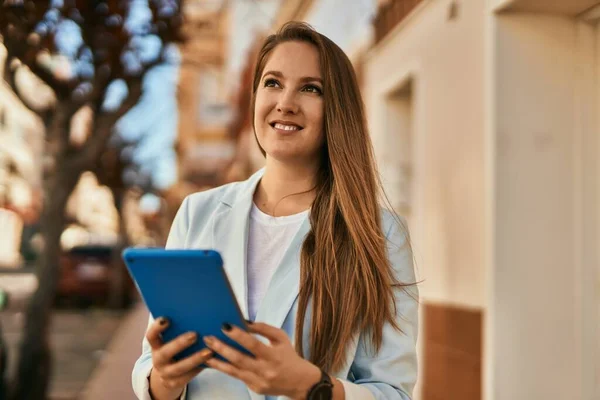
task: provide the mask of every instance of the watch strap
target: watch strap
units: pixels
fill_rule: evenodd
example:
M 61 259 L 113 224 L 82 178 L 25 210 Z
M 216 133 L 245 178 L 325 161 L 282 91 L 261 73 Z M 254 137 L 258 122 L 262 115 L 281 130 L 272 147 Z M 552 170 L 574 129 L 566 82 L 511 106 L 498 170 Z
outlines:
M 333 384 L 329 375 L 325 371 L 321 370 L 321 377 L 319 381 L 311 388 L 307 396 L 307 400 L 331 400 L 333 396 Z M 327 395 L 323 396 L 324 393 L 327 393 Z

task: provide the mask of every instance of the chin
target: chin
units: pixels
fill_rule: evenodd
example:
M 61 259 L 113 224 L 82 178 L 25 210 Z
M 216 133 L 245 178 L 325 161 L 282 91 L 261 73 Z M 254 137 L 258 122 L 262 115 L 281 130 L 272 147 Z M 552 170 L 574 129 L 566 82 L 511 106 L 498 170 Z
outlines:
M 318 150 L 306 149 L 299 143 L 294 143 L 294 141 L 270 140 L 266 140 L 263 147 L 268 157 L 283 162 L 288 162 L 297 164 L 299 162 L 311 162 L 316 155 L 312 153 L 318 153 Z
M 306 158 L 306 155 L 288 146 L 275 146 L 271 147 L 265 148 L 265 151 L 268 157 L 277 160 L 281 162 L 291 162 L 296 163 L 300 160 Z
M 279 150 L 276 150 L 266 151 L 268 157 L 275 159 L 281 162 L 296 162 L 303 157 L 295 152 L 278 149 Z

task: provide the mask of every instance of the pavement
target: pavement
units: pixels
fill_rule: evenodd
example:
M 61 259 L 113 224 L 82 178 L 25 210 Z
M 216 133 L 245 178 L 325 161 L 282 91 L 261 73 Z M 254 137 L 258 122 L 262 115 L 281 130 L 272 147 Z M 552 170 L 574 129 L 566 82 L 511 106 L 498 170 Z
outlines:
M 82 392 L 80 398 L 84 400 L 103 400 L 107 399 L 130 400 L 136 399 L 131 387 L 131 372 L 134 364 L 141 353 L 141 344 L 148 322 L 148 311 L 142 302 L 135 304 L 122 321 L 106 350 L 105 355 L 97 366 Z
M 101 308 L 75 309 L 55 309 L 53 313 L 50 338 L 53 354 L 53 373 L 49 390 L 49 400 L 97 400 L 101 399 L 136 400 L 131 387 L 131 373 L 133 366 L 141 351 L 141 342 L 147 326 L 148 312 L 144 304 L 139 300 L 126 310 L 112 310 Z M 0 311 L 0 320 L 8 353 L 8 376 L 12 378 L 16 369 L 18 348 L 21 340 L 24 318 L 24 311 L 27 302 L 37 286 L 37 280 L 32 269 L 23 269 L 17 270 L 0 268 L 0 288 L 9 294 L 8 308 Z
M 51 341 L 54 359 L 53 376 L 50 387 L 49 400 L 103 400 L 107 399 L 124 400 L 135 400 L 131 385 L 131 371 L 135 362 L 141 352 L 141 342 L 147 326 L 148 313 L 143 303 L 139 302 L 126 311 L 114 311 L 102 309 L 80 310 L 56 310 L 53 316 L 53 322 L 51 330 Z M 16 368 L 16 355 L 22 332 L 23 314 L 18 312 L 2 312 L 0 316 L 9 353 L 8 374 L 12 376 Z

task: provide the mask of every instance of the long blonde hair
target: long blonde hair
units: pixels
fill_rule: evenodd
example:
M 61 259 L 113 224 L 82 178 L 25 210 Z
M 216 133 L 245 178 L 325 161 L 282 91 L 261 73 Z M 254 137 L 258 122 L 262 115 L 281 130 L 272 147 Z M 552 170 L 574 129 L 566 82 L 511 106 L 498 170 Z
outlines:
M 345 360 L 347 346 L 357 332 L 369 329 L 375 350 L 381 347 L 384 323 L 389 323 L 398 330 L 393 287 L 406 284 L 396 281 L 386 251 L 386 239 L 381 228 L 381 211 L 378 200 L 378 193 L 383 193 L 378 176 L 359 89 L 352 64 L 343 51 L 333 42 L 303 22 L 288 22 L 275 34 L 267 37 L 259 53 L 254 73 L 251 110 L 254 114 L 257 88 L 270 53 L 281 43 L 295 41 L 310 43 L 318 50 L 324 87 L 324 127 L 325 141 L 314 200 L 310 215 L 311 229 L 303 244 L 300 263 L 300 286 L 296 332 L 296 351 L 303 355 L 302 332 L 309 302 L 312 298 L 312 314 L 310 338 L 310 361 L 325 370 L 333 372 L 342 367 Z

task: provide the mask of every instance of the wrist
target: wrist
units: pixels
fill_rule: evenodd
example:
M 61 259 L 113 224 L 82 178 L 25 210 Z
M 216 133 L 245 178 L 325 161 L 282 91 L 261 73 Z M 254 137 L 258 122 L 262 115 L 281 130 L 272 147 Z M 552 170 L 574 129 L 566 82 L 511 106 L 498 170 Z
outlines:
M 290 396 L 295 400 L 306 400 L 310 391 L 314 385 L 320 381 L 321 377 L 321 370 L 316 366 L 311 363 L 307 363 L 307 367 L 305 372 L 301 376 L 304 378 L 300 380 L 295 392 L 293 396 Z
M 160 378 L 154 373 L 152 368 L 148 377 L 148 393 L 152 400 L 175 399 L 179 399 L 185 390 L 185 385 L 181 388 L 173 388 L 173 389 L 165 387 L 160 380 Z

